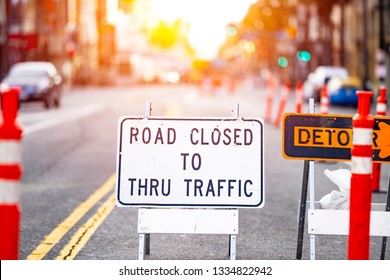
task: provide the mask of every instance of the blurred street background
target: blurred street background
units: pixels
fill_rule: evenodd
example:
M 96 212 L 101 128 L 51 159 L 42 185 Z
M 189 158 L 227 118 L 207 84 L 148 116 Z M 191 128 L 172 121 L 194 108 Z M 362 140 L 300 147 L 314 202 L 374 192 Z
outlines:
M 299 0 L 191 1 L 157 0 L 63 0 L 0 0 L 0 79 L 4 77 L 12 65 L 20 61 L 43 60 L 53 62 L 62 75 L 67 86 L 80 85 L 105 85 L 114 83 L 119 78 L 128 78 L 137 83 L 209 83 L 230 83 L 232 87 L 244 78 L 253 77 L 255 82 L 262 84 L 273 76 L 278 82 L 293 84 L 304 82 L 319 65 L 345 67 L 350 76 L 358 78 L 363 88 L 375 90 L 381 84 L 385 84 L 389 66 L 390 22 L 389 0 L 335 0 L 329 1 Z

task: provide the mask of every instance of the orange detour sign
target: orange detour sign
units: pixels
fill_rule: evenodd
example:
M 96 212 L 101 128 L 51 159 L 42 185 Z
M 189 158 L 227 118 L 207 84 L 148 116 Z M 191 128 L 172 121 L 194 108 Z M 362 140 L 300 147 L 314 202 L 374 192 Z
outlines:
M 283 156 L 288 159 L 322 160 L 339 161 L 350 161 L 353 136 L 352 129 L 352 116 L 344 115 L 295 114 L 296 113 L 286 113 L 283 118 L 283 142 L 282 146 L 283 152 Z M 390 163 L 390 117 L 374 117 L 373 140 L 373 162 L 377 162 Z
M 352 133 L 352 129 L 331 128 L 309 127 L 304 127 L 298 126 L 294 128 L 294 146 L 311 147 L 334 148 L 350 148 Z

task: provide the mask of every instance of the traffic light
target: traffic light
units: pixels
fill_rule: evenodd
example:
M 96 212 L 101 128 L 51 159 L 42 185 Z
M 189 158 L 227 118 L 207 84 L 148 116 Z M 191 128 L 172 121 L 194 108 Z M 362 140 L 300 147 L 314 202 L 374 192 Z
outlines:
M 237 27 L 235 25 L 231 24 L 229 24 L 226 28 L 226 35 L 229 37 L 235 37 L 238 33 Z
M 311 56 L 310 52 L 306 51 L 307 50 L 303 50 L 301 51 L 297 51 L 297 56 L 298 60 L 306 62 L 309 62 L 311 60 Z
M 278 65 L 283 68 L 287 67 L 288 65 L 288 59 L 286 57 L 282 56 L 281 55 L 278 59 Z

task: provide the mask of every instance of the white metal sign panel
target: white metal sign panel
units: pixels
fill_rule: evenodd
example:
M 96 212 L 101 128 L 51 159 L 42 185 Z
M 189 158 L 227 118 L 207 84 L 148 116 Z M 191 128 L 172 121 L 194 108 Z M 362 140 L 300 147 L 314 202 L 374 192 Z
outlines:
M 238 209 L 172 209 L 140 208 L 138 211 L 138 233 L 176 233 L 199 234 L 238 234 L 238 228 L 239 224 L 238 217 Z
M 349 235 L 349 225 L 350 211 L 344 210 L 316 209 L 308 209 L 308 228 L 309 234 L 330 235 Z M 390 236 L 390 212 L 382 211 L 370 211 L 370 236 Z
M 247 207 L 262 207 L 264 202 L 263 131 L 263 121 L 259 119 L 219 119 L 215 118 L 207 119 L 150 118 L 122 117 L 118 124 L 117 193 L 117 206 L 150 207 Z

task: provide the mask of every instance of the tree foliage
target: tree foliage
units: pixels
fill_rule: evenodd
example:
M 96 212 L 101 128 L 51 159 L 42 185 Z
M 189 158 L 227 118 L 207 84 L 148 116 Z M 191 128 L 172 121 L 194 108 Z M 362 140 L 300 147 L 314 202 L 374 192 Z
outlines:
M 176 44 L 178 40 L 179 35 L 178 24 L 170 24 L 161 20 L 160 20 L 156 26 L 151 30 L 150 35 L 150 42 L 154 45 L 162 49 L 166 49 L 170 48 Z
M 252 29 L 258 31 L 279 31 L 287 28 L 289 23 L 289 15 L 294 12 L 295 12 L 295 8 L 290 6 L 289 1 L 275 0 L 260 0 L 251 6 L 246 16 L 243 21 L 243 27 L 247 29 Z

